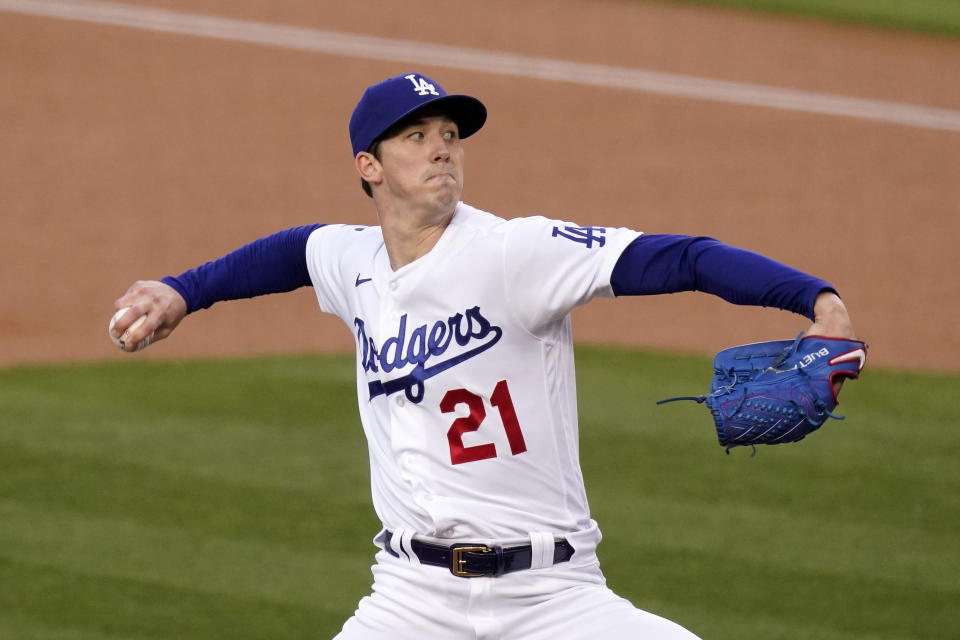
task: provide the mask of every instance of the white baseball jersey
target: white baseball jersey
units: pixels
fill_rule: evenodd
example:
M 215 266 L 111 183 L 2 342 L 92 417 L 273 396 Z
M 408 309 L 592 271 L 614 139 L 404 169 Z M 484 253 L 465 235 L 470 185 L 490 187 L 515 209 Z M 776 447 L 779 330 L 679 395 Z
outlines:
M 339 316 L 353 332 L 357 343 L 357 388 L 360 413 L 370 452 L 373 507 L 386 528 L 412 531 L 425 536 L 464 540 L 504 540 L 522 538 L 532 531 L 587 532 L 600 539 L 590 516 L 579 461 L 575 375 L 569 311 L 596 296 L 611 296 L 610 275 L 623 249 L 640 234 L 627 229 L 588 227 L 537 217 L 506 220 L 460 203 L 447 229 L 430 252 L 396 271 L 391 269 L 380 228 L 330 224 L 312 232 L 307 245 L 307 263 L 321 309 Z

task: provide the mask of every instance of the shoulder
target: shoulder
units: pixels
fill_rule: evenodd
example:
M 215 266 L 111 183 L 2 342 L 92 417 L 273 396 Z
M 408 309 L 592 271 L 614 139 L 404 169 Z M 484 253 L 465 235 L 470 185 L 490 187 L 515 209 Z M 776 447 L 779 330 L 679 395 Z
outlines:
M 495 230 L 507 221 L 492 213 L 485 211 L 460 201 L 456 207 L 452 218 L 450 224 L 453 228 L 467 232 L 487 232 Z
M 307 240 L 305 255 L 308 269 L 314 282 L 329 278 L 337 279 L 345 273 L 350 273 L 370 265 L 384 245 L 380 226 L 369 226 L 342 224 L 332 224 L 315 230 Z
M 313 231 L 310 235 L 307 242 L 307 250 L 308 254 L 318 251 L 342 253 L 348 250 L 355 251 L 365 246 L 378 247 L 384 242 L 380 226 L 369 226 L 350 224 L 328 224 Z
M 642 233 L 631 229 L 579 224 L 571 221 L 552 218 L 541 215 L 528 215 L 506 219 L 464 204 L 460 203 L 451 224 L 465 230 L 473 231 L 474 237 L 481 233 L 491 236 L 498 236 L 513 247 L 539 245 L 561 249 L 575 250 L 579 248 L 597 249 L 604 253 L 613 252 L 617 254 Z
M 479 234 L 502 235 L 506 236 L 521 230 L 551 229 L 554 225 L 563 224 L 562 222 L 537 215 L 506 218 L 474 207 L 461 202 L 457 207 L 451 225 L 464 232 Z

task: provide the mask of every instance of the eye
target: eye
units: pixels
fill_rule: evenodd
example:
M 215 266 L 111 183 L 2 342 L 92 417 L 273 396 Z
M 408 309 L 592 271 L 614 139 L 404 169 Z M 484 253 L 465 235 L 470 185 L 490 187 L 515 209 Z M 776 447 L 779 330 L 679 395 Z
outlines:
M 410 133 L 408 137 L 408 138 L 413 140 L 416 141 L 420 141 L 424 139 L 424 135 L 423 132 L 419 131 L 415 131 L 411 133 Z
M 455 140 L 458 136 L 457 132 L 452 130 L 448 130 L 443 132 L 443 136 L 444 140 L 449 141 Z

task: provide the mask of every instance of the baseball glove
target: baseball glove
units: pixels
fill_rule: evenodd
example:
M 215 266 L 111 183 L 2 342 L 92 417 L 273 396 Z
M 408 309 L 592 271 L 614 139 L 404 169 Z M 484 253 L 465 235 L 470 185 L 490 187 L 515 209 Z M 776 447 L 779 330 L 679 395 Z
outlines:
M 838 402 L 832 383 L 840 377 L 858 378 L 866 357 L 867 345 L 862 341 L 816 336 L 805 336 L 801 333 L 796 339 L 743 345 L 722 350 L 714 358 L 714 372 L 709 395 L 661 400 L 657 404 L 678 400 L 691 400 L 706 404 L 713 416 L 720 445 L 728 450 L 738 446 L 795 442 L 816 430 L 829 418 L 844 419 L 832 413 Z

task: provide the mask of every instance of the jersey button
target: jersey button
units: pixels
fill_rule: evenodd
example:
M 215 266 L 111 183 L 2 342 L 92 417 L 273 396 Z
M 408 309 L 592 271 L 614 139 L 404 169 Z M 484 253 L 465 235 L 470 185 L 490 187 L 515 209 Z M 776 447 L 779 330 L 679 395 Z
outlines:
M 396 291 L 399 285 L 397 281 L 391 281 L 389 285 L 389 289 L 392 291 Z
M 398 407 L 402 407 L 405 405 L 405 401 L 403 397 L 397 397 L 395 401 L 395 402 Z

